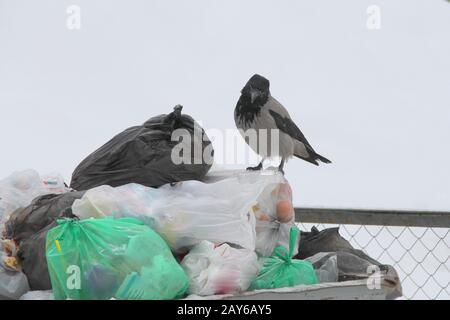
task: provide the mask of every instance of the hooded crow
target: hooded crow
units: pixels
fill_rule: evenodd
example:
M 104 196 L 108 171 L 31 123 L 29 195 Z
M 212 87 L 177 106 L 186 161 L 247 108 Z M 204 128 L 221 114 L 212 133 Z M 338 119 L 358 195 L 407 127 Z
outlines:
M 328 159 L 316 153 L 296 124 L 292 120 L 288 112 L 270 93 L 270 84 L 269 80 L 255 73 L 250 79 L 241 91 L 241 95 L 237 103 L 234 114 L 235 122 L 238 129 L 243 137 L 252 149 L 262 157 L 260 164 L 255 167 L 249 167 L 248 170 L 258 170 L 262 169 L 263 163 L 266 158 L 281 157 L 281 161 L 279 169 L 283 173 L 284 162 L 293 156 L 300 158 L 313 164 L 318 165 L 318 161 L 325 163 L 332 163 Z M 252 135 L 249 129 L 253 129 L 255 134 L 252 136 L 257 139 L 251 139 Z

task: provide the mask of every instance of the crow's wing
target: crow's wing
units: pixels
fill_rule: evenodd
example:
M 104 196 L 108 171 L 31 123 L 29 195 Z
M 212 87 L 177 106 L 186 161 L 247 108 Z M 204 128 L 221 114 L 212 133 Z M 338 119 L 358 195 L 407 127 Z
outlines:
M 275 122 L 278 129 L 288 135 L 292 138 L 304 144 L 308 151 L 316 152 L 314 150 L 307 140 L 301 131 L 291 119 L 288 114 L 286 117 L 281 115 L 273 109 L 269 109 L 269 112 L 273 118 Z
M 263 107 L 273 111 L 274 111 L 280 115 L 280 116 L 289 118 L 290 119 L 291 119 L 288 111 L 287 110 L 280 102 L 270 95 L 267 102 Z

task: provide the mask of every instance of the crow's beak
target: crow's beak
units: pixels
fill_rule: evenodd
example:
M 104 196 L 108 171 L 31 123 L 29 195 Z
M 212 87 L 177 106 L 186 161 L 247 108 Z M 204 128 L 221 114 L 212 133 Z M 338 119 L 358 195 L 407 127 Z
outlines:
M 252 90 L 250 91 L 251 103 L 255 103 L 254 102 L 259 96 L 259 92 L 255 90 Z

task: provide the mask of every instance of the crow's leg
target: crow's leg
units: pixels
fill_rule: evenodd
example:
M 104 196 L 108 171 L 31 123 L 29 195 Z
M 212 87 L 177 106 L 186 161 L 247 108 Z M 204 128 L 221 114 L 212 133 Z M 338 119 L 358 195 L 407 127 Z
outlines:
M 284 172 L 283 168 L 284 168 L 285 161 L 282 157 L 278 170 L 279 168 L 279 170 L 284 176 Z
M 247 170 L 250 171 L 257 171 L 262 169 L 264 160 L 266 159 L 264 157 L 259 164 L 255 167 L 248 167 Z

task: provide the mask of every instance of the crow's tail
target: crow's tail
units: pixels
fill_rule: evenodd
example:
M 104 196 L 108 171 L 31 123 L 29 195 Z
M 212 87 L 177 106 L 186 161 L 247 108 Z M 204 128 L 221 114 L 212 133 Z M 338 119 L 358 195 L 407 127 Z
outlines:
M 318 154 L 315 155 L 315 156 L 317 160 L 318 160 L 324 163 L 330 163 L 332 162 L 328 159 Z

